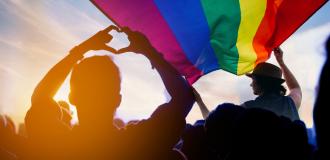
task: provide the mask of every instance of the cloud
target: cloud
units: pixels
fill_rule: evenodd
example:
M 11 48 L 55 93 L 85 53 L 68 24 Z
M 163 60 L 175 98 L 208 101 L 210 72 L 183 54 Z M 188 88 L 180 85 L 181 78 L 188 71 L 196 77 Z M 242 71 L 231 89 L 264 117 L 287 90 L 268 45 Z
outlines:
M 19 73 L 11 68 L 4 66 L 0 64 L 0 73 L 1 75 L 1 71 L 6 73 L 12 76 L 16 77 L 20 79 L 23 79 L 23 76 Z
M 61 33 L 67 36 L 65 36 L 68 41 L 75 41 L 76 37 L 72 35 L 72 33 L 67 32 L 65 28 L 65 26 L 59 24 L 55 21 L 52 21 L 52 18 L 46 14 L 45 13 L 39 5 L 42 3 L 38 2 L 40 3 L 33 3 L 31 6 L 30 2 L 26 1 L 15 0 L 11 0 L 9 1 L 4 1 L 0 2 L 7 10 L 12 17 L 11 18 L 15 20 L 19 20 L 23 22 L 24 26 L 16 26 L 17 28 L 15 29 L 24 29 L 28 26 L 28 31 L 34 30 L 34 32 L 38 32 L 48 39 L 55 42 L 61 43 L 60 39 L 58 39 L 57 33 Z
M 42 77 L 58 60 L 66 55 L 68 50 L 99 30 L 103 28 L 102 23 L 105 27 L 107 22 L 100 22 L 98 25 L 94 19 L 87 16 L 88 12 L 83 14 L 78 5 L 74 8 L 70 7 L 69 1 L 31 1 L 9 0 L 7 1 L 0 1 L 1 14 L 0 29 L 0 51 L 0 74 L 1 80 L 2 90 L 0 94 L 1 110 L 6 112 L 14 117 L 20 117 L 16 121 L 22 122 L 26 111 L 29 106 L 29 98 L 35 86 Z M 74 20 L 72 24 L 65 21 L 70 15 Z M 83 35 L 80 30 L 72 30 L 75 29 L 84 28 Z M 60 13 L 64 16 L 57 17 Z M 88 0 L 83 3 L 90 3 Z
M 34 87 L 46 72 L 59 60 L 67 54 L 68 49 L 76 45 L 110 24 L 112 24 L 93 4 L 88 1 L 81 2 L 71 1 L 40 1 L 36 2 L 32 1 L 11 0 L 9 1 L 0 1 L 1 11 L 6 18 L 0 23 L 6 25 L 1 27 L 6 32 L 1 32 L 0 41 L 0 47 L 2 52 L 0 61 L 2 65 L 1 69 L 12 75 L 0 73 L 7 83 L 6 96 L 0 94 L 0 100 L 4 101 L 9 98 L 18 98 L 21 103 L 17 104 L 11 104 L 7 103 L 2 106 L 7 112 L 9 108 L 14 108 L 17 110 L 23 110 L 18 113 L 12 112 L 14 116 L 18 114 L 23 115 L 29 104 L 29 99 Z M 144 118 L 151 114 L 155 107 L 164 101 L 162 93 L 165 87 L 157 87 L 160 82 L 159 77 L 155 71 L 151 71 L 150 62 L 140 55 L 133 56 L 131 53 L 129 56 L 124 55 L 115 57 L 115 59 L 123 72 L 123 94 L 125 94 L 120 112 L 124 114 L 126 119 L 133 118 Z M 122 47 L 126 45 L 125 39 L 117 35 L 113 35 L 117 38 L 109 45 Z M 68 86 L 65 86 L 60 92 L 59 98 L 66 97 L 68 90 Z M 22 80 L 17 77 L 19 75 L 27 79 Z M 154 79 L 152 81 L 145 80 L 146 78 Z M 22 88 L 28 88 L 21 93 Z M 15 80 L 15 84 L 12 80 L 11 83 L 9 79 Z M 160 93 L 157 96 L 154 92 Z M 105 52 L 97 52 L 102 54 Z M 142 90 L 144 94 L 140 94 Z M 17 120 L 22 122 L 22 119 Z

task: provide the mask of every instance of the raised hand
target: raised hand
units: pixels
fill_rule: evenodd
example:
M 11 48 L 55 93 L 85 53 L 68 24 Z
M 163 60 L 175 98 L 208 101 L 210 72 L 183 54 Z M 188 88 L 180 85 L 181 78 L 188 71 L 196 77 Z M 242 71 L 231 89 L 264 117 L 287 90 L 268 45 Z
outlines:
M 301 88 L 298 82 L 293 74 L 286 65 L 283 60 L 283 51 L 278 47 L 274 49 L 274 55 L 283 73 L 284 77 L 285 80 L 290 92 L 288 96 L 290 96 L 293 100 L 295 104 L 297 109 L 300 107 L 302 99 L 302 93 Z
M 278 48 L 274 48 L 273 52 L 274 50 L 274 55 L 276 59 L 279 64 L 283 64 L 283 52 L 280 47 L 276 47 Z
M 91 50 L 104 50 L 115 53 L 117 51 L 111 47 L 107 46 L 106 44 L 110 42 L 113 38 L 113 36 L 108 33 L 112 30 L 120 31 L 119 30 L 116 26 L 112 25 L 111 25 L 105 29 L 98 32 L 94 35 L 73 49 L 73 51 L 81 51 L 85 52 Z
M 120 30 L 120 31 L 126 33 L 130 42 L 130 44 L 128 47 L 120 49 L 119 50 L 114 53 L 116 53 L 120 54 L 121 53 L 129 52 L 144 53 L 144 54 L 148 51 L 153 48 L 150 43 L 146 36 L 145 37 L 142 33 L 135 31 L 133 31 L 126 27 L 125 27 Z

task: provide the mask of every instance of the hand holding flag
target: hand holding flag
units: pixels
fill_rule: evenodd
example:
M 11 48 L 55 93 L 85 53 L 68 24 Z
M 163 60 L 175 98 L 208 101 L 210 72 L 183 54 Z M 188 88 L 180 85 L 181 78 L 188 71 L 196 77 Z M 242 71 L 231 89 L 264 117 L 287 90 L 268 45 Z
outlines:
M 120 49 L 114 53 L 134 52 L 137 53 L 141 53 L 145 54 L 149 52 L 147 51 L 153 50 L 153 48 L 149 41 L 147 37 L 140 32 L 134 31 L 133 31 L 127 27 L 123 27 L 120 31 L 126 33 L 130 42 L 130 44 L 128 47 Z

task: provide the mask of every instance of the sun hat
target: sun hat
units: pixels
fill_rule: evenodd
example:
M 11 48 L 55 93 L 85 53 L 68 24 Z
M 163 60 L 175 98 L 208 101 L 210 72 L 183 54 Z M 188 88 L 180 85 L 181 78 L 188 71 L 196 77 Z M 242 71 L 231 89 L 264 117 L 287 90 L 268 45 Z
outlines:
M 286 81 L 283 79 L 282 78 L 282 72 L 280 68 L 272 64 L 265 62 L 261 63 L 259 63 L 254 69 L 252 73 L 247 73 L 246 76 L 251 77 L 251 78 L 255 76 L 261 76 L 266 77 L 273 78 L 280 81 L 282 83 Z

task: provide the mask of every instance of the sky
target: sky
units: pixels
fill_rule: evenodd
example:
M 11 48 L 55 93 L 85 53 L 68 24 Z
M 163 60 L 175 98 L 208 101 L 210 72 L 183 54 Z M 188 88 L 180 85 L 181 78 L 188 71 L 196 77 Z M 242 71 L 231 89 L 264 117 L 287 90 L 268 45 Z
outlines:
M 26 112 L 30 106 L 30 98 L 35 87 L 49 69 L 67 54 L 69 50 L 92 35 L 113 23 L 108 19 L 89 1 L 65 0 L 33 0 L 29 1 L 23 0 L 0 0 L 0 113 L 10 115 L 16 123 L 23 122 Z M 303 91 L 303 100 L 299 113 L 302 120 L 306 123 L 308 127 L 312 127 L 312 113 L 318 79 L 325 57 L 324 43 L 330 32 L 330 4 L 327 3 L 287 40 L 281 46 L 284 51 L 284 60 L 299 82 Z M 122 79 L 122 91 L 123 99 L 116 116 L 128 121 L 134 119 L 147 118 L 157 106 L 165 102 L 169 99 L 159 76 L 156 71 L 152 70 L 148 60 L 142 56 L 132 53 L 113 56 L 114 61 L 120 68 Z M 240 104 L 255 97 L 250 86 L 251 80 L 245 76 L 236 76 L 220 70 L 206 75 L 196 82 L 194 86 L 199 92 L 210 110 L 214 109 L 218 104 L 229 102 Z M 114 47 L 121 48 L 129 44 L 125 36 L 112 33 L 115 38 L 109 45 Z M 66 100 L 69 90 L 68 79 L 64 84 L 56 96 L 55 100 Z M 202 118 L 196 103 L 187 118 L 188 123 Z M 98 54 L 109 54 L 101 51 L 88 53 L 87 57 Z M 277 65 L 273 57 L 268 61 Z

